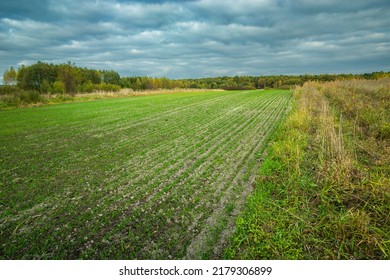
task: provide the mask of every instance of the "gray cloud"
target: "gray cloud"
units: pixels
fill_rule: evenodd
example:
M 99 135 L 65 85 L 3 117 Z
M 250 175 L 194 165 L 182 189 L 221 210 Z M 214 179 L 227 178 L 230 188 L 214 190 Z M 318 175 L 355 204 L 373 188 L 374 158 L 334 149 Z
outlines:
M 9 18 L 30 18 L 36 20 L 46 20 L 50 18 L 49 7 L 49 1 L 47 0 L 2 0 L 0 3 L 0 18 L 8 17 Z
M 166 76 L 173 78 L 227 75 L 240 75 L 363 72 L 390 70 L 390 9 L 388 1 L 350 1 L 346 2 L 318 0 L 208 0 L 186 1 L 101 1 L 97 0 L 79 1 L 72 0 L 52 1 L 11 1 L 3 0 L 0 5 L 0 75 L 8 67 L 34 63 L 38 60 L 56 63 L 71 61 L 81 66 L 103 69 L 114 69 L 122 75 L 137 75 Z

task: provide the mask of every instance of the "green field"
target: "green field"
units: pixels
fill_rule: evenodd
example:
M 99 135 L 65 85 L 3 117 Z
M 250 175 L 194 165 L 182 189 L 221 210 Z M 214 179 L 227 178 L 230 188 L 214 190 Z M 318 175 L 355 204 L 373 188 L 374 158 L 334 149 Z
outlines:
M 265 90 L 257 91 L 182 93 L 112 99 L 0 111 L 0 259 L 179 259 L 220 258 L 235 226 L 235 220 L 254 184 L 268 138 L 286 113 L 291 97 L 291 91 Z

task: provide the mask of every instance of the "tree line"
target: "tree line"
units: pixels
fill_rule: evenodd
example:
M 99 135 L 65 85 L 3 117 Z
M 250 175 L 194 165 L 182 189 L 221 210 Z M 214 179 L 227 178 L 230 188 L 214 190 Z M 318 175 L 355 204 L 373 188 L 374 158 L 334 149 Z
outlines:
M 4 72 L 3 79 L 3 86 L 0 87 L 0 94 L 13 93 L 18 90 L 33 91 L 39 94 L 61 94 L 86 93 L 96 91 L 118 91 L 122 88 L 128 88 L 135 91 L 148 90 L 183 88 L 206 89 L 223 89 L 227 90 L 279 88 L 290 88 L 296 85 L 302 85 L 308 81 L 332 81 L 336 80 L 357 78 L 374 79 L 386 76 L 390 76 L 390 72 L 377 72 L 362 74 L 326 74 L 312 75 L 308 74 L 302 75 L 284 75 L 217 77 L 209 78 L 185 79 L 169 79 L 165 77 L 157 78 L 144 76 L 122 77 L 115 71 L 111 70 L 100 70 L 77 67 L 74 63 L 52 64 L 39 61 L 29 66 L 23 65 L 16 70 L 12 67 Z
M 3 84 L 11 86 L 16 86 L 22 90 L 32 90 L 41 93 L 65 93 L 90 92 L 98 90 L 111 91 L 116 91 L 121 88 L 118 84 L 120 77 L 116 71 L 99 70 L 77 67 L 76 65 L 69 62 L 65 64 L 50 64 L 38 61 L 37 63 L 27 66 L 22 65 L 17 71 L 12 67 L 4 72 L 3 79 Z

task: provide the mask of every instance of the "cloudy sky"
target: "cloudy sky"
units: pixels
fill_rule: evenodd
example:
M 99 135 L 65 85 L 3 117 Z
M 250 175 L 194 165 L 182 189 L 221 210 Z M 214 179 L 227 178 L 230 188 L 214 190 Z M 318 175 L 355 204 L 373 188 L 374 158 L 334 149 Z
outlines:
M 11 66 L 18 67 L 22 64 L 29 65 L 39 60 L 52 63 L 75 62 L 77 66 L 118 71 L 123 76 L 143 75 L 174 78 L 190 78 L 219 76 L 321 73 L 360 73 L 376 71 L 390 71 L 390 0 L 384 0 L 209 0 L 165 1 L 151 0 L 147 1 L 115 0 L 0 0 L 0 75 Z

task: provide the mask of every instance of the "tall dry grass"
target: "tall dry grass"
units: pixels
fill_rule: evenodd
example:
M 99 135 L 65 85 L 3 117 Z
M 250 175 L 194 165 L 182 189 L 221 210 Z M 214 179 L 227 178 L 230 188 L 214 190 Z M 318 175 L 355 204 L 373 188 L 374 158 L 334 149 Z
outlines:
M 248 198 L 246 210 L 238 220 L 236 233 L 230 246 L 225 253 L 228 258 L 311 259 L 390 259 L 390 132 L 390 78 L 376 80 L 349 80 L 324 83 L 309 82 L 294 90 L 294 102 L 293 109 L 278 133 L 260 170 L 260 174 L 254 194 Z
M 338 245 L 343 247 L 344 252 L 358 258 L 390 258 L 389 216 L 390 210 L 390 183 L 389 178 L 390 154 L 389 145 L 390 135 L 388 130 L 390 122 L 390 78 L 378 80 L 361 80 L 339 81 L 327 83 L 308 83 L 304 85 L 302 98 L 312 99 L 311 113 L 313 117 L 310 148 L 308 152 L 314 159 L 317 184 L 321 187 L 321 205 L 326 209 L 324 217 L 328 222 L 325 231 L 321 231 L 320 236 L 336 239 Z
M 128 88 L 125 88 L 118 91 L 96 91 L 88 93 L 58 94 L 42 94 L 32 91 L 28 91 L 16 92 L 11 95 L 0 95 L 0 109 L 10 109 L 18 107 L 28 107 L 41 106 L 47 104 L 54 104 L 84 101 L 90 101 L 102 99 L 113 98 L 132 97 L 136 96 L 155 95 L 164 94 L 201 92 L 224 91 L 216 89 L 183 89 L 179 88 L 171 89 L 144 90 L 140 91 L 134 91 Z

